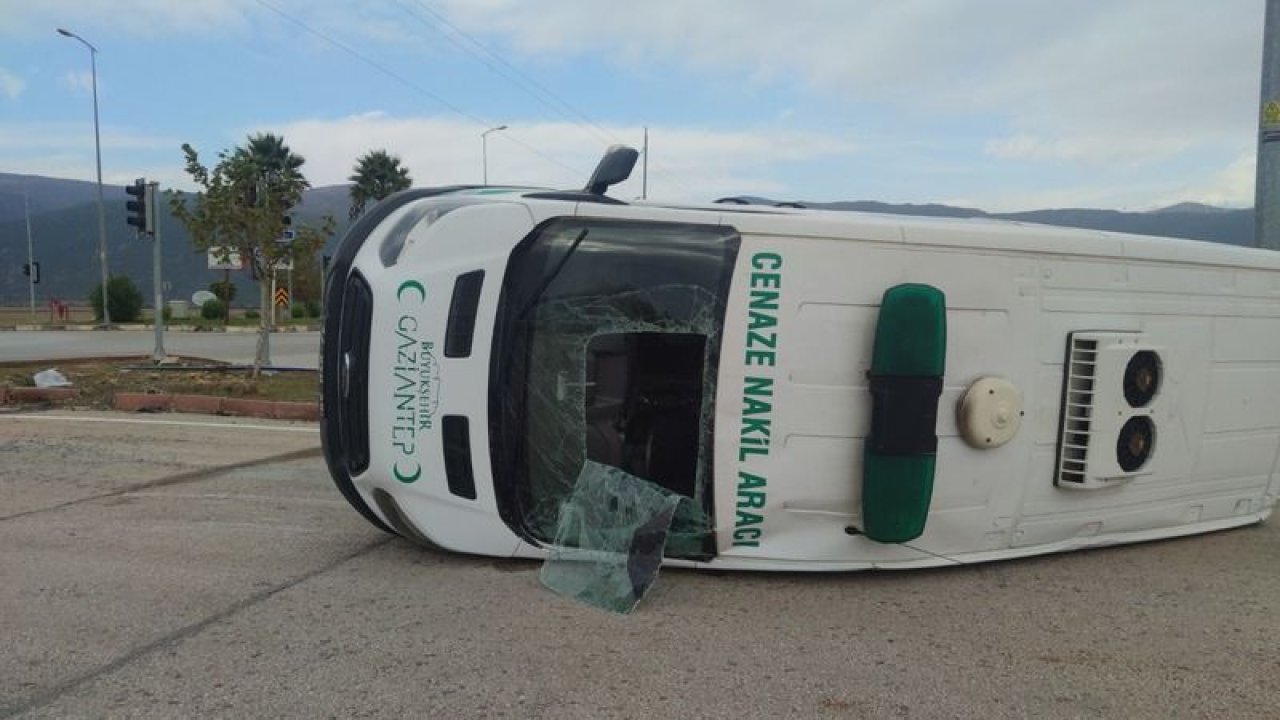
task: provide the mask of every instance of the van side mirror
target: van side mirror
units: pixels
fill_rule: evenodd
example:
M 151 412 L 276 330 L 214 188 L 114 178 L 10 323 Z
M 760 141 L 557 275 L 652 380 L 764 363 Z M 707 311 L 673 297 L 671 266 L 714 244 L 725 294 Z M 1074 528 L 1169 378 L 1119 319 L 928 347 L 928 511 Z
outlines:
M 624 181 L 629 177 L 637 161 L 639 154 L 637 150 L 623 145 L 613 145 L 606 150 L 605 154 L 596 167 L 584 190 L 589 193 L 597 195 L 603 195 L 609 187 Z

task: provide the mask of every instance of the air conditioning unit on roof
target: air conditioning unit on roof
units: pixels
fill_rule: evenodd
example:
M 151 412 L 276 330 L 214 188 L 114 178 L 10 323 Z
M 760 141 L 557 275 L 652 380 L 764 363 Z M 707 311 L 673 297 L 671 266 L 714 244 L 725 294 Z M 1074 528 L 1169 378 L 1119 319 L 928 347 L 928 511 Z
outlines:
M 1055 483 L 1059 488 L 1094 489 L 1113 486 L 1150 473 L 1150 461 L 1156 449 L 1158 435 L 1154 420 L 1163 372 L 1160 348 L 1151 345 L 1140 332 L 1076 332 L 1069 335 L 1063 387 L 1058 455 Z

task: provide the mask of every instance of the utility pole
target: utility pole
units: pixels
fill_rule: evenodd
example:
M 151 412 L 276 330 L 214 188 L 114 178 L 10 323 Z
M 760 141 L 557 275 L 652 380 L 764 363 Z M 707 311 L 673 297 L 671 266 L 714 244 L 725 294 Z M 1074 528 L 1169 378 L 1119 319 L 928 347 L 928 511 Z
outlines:
M 33 247 L 31 223 L 29 205 L 29 194 L 25 182 L 23 186 L 24 211 L 26 226 L 28 257 L 28 276 L 30 300 L 30 311 L 32 324 L 36 322 L 35 298 L 35 285 L 38 278 L 38 268 L 35 263 L 33 255 Z
M 1255 208 L 1255 246 L 1280 251 L 1280 0 L 1266 0 L 1263 42 L 1262 75 L 1257 152 L 1257 166 Z
M 647 170 L 649 151 L 648 133 L 647 126 L 644 127 L 643 146 L 642 183 L 642 199 L 647 199 Z

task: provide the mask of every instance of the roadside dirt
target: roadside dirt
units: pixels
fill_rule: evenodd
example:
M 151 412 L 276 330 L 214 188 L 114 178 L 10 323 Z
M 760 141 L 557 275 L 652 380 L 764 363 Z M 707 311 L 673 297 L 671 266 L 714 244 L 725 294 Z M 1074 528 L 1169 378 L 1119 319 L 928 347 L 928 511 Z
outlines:
M 196 394 L 222 397 L 313 402 L 319 399 L 318 373 L 311 371 L 295 371 L 264 374 L 253 380 L 248 370 L 219 365 L 205 360 L 181 359 L 178 364 L 158 369 L 147 357 L 89 361 L 60 361 L 51 365 L 26 363 L 0 364 L 0 386 L 34 387 L 34 373 L 53 367 L 65 376 L 79 392 L 75 399 L 61 402 L 61 406 L 94 409 L 111 409 L 114 395 L 119 392 Z

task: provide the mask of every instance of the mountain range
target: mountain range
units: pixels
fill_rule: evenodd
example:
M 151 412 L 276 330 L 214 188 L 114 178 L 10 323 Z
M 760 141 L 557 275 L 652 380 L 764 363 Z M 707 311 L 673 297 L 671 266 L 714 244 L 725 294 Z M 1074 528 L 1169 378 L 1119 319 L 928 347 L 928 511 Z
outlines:
M 25 305 L 28 301 L 28 284 L 21 267 L 27 262 L 27 217 L 29 212 L 33 255 L 41 267 L 41 281 L 37 288 L 37 304 L 56 297 L 79 305 L 101 278 L 98 257 L 97 185 L 92 182 L 0 173 L 0 305 Z M 934 204 L 893 204 L 870 201 L 844 201 L 827 203 L 800 203 L 807 207 L 830 210 L 954 217 L 982 217 L 1120 232 L 1184 238 L 1244 246 L 1253 245 L 1254 216 L 1253 209 L 1224 209 L 1188 202 L 1144 213 L 1081 208 L 1051 209 L 1009 213 L 990 213 L 977 209 Z M 138 239 L 125 221 L 125 187 L 106 184 L 103 189 L 108 259 L 111 273 L 131 276 L 149 302 L 151 297 L 152 242 Z M 170 215 L 164 202 L 160 219 L 164 278 L 168 286 L 166 298 L 187 298 L 221 276 L 220 272 L 208 270 L 205 255 L 194 251 L 184 226 Z M 309 189 L 294 214 L 295 225 L 315 224 L 327 214 L 339 224 L 325 251 L 331 253 L 347 227 L 348 185 L 335 185 Z M 245 271 L 230 274 L 239 286 L 237 304 L 254 305 L 257 297 L 255 286 Z M 735 200 L 755 204 L 776 204 L 771 198 L 744 196 Z

